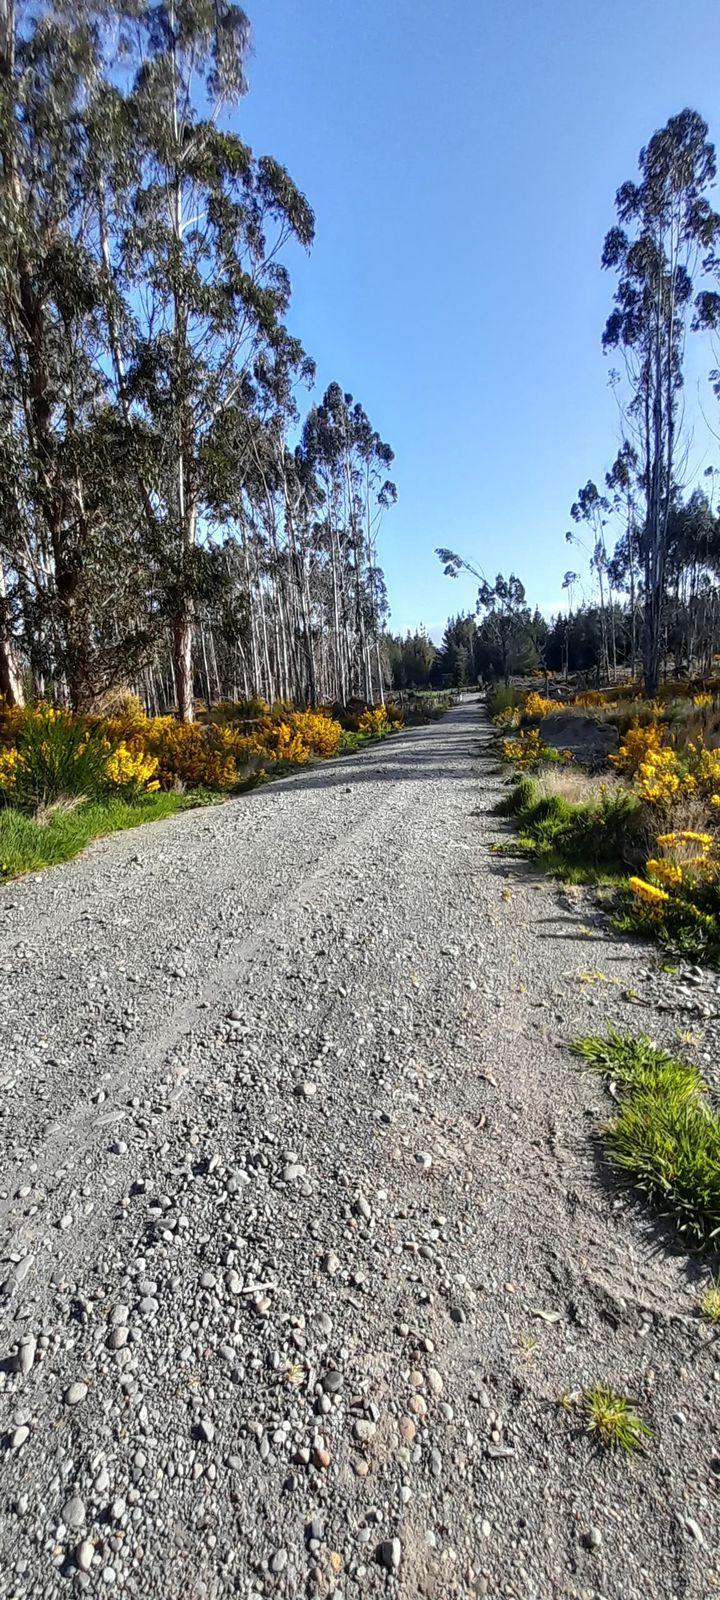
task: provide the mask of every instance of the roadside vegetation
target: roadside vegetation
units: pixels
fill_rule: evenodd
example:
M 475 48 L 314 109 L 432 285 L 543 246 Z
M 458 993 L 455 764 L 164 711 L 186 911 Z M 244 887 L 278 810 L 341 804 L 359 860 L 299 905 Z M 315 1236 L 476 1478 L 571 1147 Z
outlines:
M 72 858 L 94 837 L 172 815 L 179 810 L 209 802 L 321 760 L 355 752 L 396 732 L 403 724 L 402 712 L 393 706 L 359 707 L 335 717 L 327 710 L 298 710 L 283 704 L 270 705 L 260 699 L 214 706 L 199 722 L 183 723 L 172 717 L 148 717 L 137 699 L 128 696 L 113 716 L 80 717 L 51 705 L 0 710 L 0 878 Z M 427 715 L 441 714 L 441 707 L 433 701 Z
M 618 1114 L 604 1128 L 603 1137 L 608 1157 L 619 1176 L 644 1196 L 660 1216 L 669 1221 L 686 1247 L 693 1249 L 716 1249 L 720 1240 L 720 1117 L 710 1091 L 697 1067 L 657 1048 L 648 1037 L 634 1038 L 611 1033 L 607 1037 L 591 1036 L 575 1041 L 574 1052 L 611 1085 L 619 1106 Z
M 587 1433 L 605 1450 L 620 1450 L 628 1454 L 641 1450 L 652 1436 L 651 1430 L 638 1414 L 631 1401 L 625 1396 L 603 1386 L 594 1386 L 582 1395 L 581 1404 Z
M 649 936 L 681 954 L 716 963 L 720 960 L 720 750 L 720 685 L 712 679 L 704 684 L 666 685 L 651 702 L 642 697 L 635 683 L 556 698 L 541 695 L 538 691 L 490 693 L 488 703 L 498 734 L 500 757 L 516 774 L 498 807 L 498 814 L 516 819 L 519 849 L 557 876 L 576 881 L 608 880 L 616 884 L 615 916 L 619 927 Z M 615 747 L 609 751 L 603 734 L 615 729 Z M 580 743 L 579 753 L 561 745 Z

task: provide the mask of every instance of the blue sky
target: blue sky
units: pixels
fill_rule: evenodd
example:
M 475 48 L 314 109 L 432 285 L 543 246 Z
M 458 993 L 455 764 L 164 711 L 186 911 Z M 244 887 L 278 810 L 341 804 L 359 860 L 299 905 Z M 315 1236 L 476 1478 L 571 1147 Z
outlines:
M 715 0 L 392 0 L 246 0 L 253 32 L 249 95 L 238 110 L 238 127 L 258 153 L 272 153 L 288 167 L 316 210 L 317 236 L 311 255 L 290 258 L 295 293 L 290 323 L 318 364 L 318 390 L 334 378 L 357 397 L 395 452 L 399 501 L 384 522 L 380 543 L 395 631 L 423 624 L 437 634 L 449 612 L 474 606 L 476 584 L 444 579 L 434 549 L 445 544 L 478 561 L 489 574 L 514 568 L 543 610 L 557 604 L 564 571 L 579 560 L 564 543 L 571 501 L 588 476 L 600 481 L 617 448 L 618 416 L 600 343 L 614 283 L 598 266 L 604 233 L 612 222 L 615 189 L 636 172 L 638 152 L 655 129 L 687 104 L 704 114 L 716 139 L 720 14 Z M 689 352 L 690 474 L 720 458 L 720 444 L 708 439 L 699 408 L 714 422 L 715 403 L 705 380 L 712 357 L 698 345 Z

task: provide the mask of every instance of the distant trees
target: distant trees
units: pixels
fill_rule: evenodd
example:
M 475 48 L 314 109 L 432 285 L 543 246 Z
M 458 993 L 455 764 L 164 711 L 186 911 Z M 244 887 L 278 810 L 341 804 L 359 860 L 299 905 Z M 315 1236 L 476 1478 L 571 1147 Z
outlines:
M 389 680 L 393 688 L 401 690 L 410 688 L 421 689 L 427 688 L 434 682 L 439 651 L 426 633 L 420 629 L 414 633 L 408 632 L 405 636 L 386 634 L 383 645 Z
M 491 585 L 481 569 L 449 549 L 441 547 L 436 550 L 446 576 L 456 578 L 461 570 L 466 570 L 479 580 L 476 612 L 483 616 L 474 647 L 474 658 L 477 671 L 501 677 L 507 682 L 513 672 L 525 671 L 538 662 L 538 644 L 542 635 L 542 620 L 533 618 L 526 601 L 525 587 L 513 572 L 506 578 L 499 573 Z

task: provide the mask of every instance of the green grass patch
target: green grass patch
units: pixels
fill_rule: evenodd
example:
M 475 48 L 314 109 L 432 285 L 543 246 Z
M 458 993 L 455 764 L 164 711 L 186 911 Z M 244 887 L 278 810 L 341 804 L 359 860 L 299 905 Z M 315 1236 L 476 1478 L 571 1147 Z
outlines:
M 129 800 L 116 796 L 50 809 L 39 821 L 12 807 L 0 808 L 0 878 L 7 878 L 67 861 L 76 856 L 95 838 L 175 815 L 179 811 L 189 809 L 219 799 L 202 792 L 183 794 L 159 792 Z
M 686 1246 L 702 1249 L 716 1247 L 720 1234 L 720 1116 L 709 1089 L 697 1068 L 659 1049 L 646 1037 L 633 1038 L 611 1033 L 607 1037 L 591 1036 L 575 1041 L 573 1051 L 614 1085 L 620 1102 L 619 1115 L 602 1130 L 608 1156 L 616 1171 L 651 1203 L 661 1216 L 672 1221 Z
M 699 1308 L 703 1316 L 714 1325 L 720 1325 L 720 1276 L 716 1275 L 710 1278 L 702 1293 L 699 1304 Z
M 543 868 L 554 876 L 577 882 L 597 882 L 626 877 L 641 830 L 641 808 L 638 799 L 625 789 L 599 788 L 591 798 L 576 802 L 557 792 L 548 792 L 541 781 L 523 775 L 494 809 L 496 815 L 513 818 L 517 824 L 520 852 L 534 858 Z

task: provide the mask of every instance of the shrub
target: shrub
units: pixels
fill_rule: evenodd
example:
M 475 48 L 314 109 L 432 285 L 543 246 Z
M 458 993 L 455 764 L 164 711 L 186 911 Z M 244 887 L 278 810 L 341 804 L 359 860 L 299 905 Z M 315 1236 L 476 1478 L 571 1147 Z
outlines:
M 643 727 L 635 720 L 626 733 L 616 754 L 609 757 L 610 763 L 620 771 L 632 777 L 636 774 L 643 763 L 662 748 L 664 740 L 664 731 L 655 722 Z
M 522 706 L 522 719 L 541 720 L 547 716 L 563 710 L 563 706 L 560 702 L 545 697 L 535 691 L 531 691 L 525 696 Z
M 657 835 L 654 853 L 646 860 L 644 876 L 634 875 L 628 881 L 623 913 L 618 920 L 622 929 L 649 934 L 681 952 L 716 961 L 720 958 L 720 853 L 712 835 L 703 831 L 685 829 Z
M 307 710 L 291 713 L 288 721 L 293 732 L 299 735 L 306 747 L 314 754 L 324 758 L 331 758 L 337 754 L 342 730 L 340 724 L 324 712 Z
M 391 732 L 387 717 L 386 709 L 383 705 L 373 708 L 367 708 L 362 714 L 359 721 L 359 731 L 373 737 L 382 738 Z
M 624 787 L 603 785 L 591 787 L 588 798 L 573 801 L 552 785 L 552 779 L 544 780 L 525 776 L 515 784 L 509 794 L 496 808 L 496 814 L 516 817 L 521 848 L 556 876 L 593 877 L 624 874 L 634 851 L 639 853 L 643 831 L 642 812 L 637 798 Z
M 224 726 L 203 728 L 199 723 L 181 723 L 169 717 L 147 719 L 145 726 L 137 734 L 133 746 L 136 752 L 146 752 L 157 760 L 160 783 L 165 790 L 180 786 L 213 790 L 229 789 L 238 781 L 237 757 L 242 749 L 242 741 L 232 728 Z
M 521 771 L 534 771 L 544 762 L 552 763 L 572 760 L 571 754 L 567 751 L 559 751 L 543 743 L 538 729 L 522 730 L 516 738 L 505 738 L 502 742 L 502 760 Z
M 155 756 L 132 751 L 125 742 L 121 742 L 111 753 L 105 764 L 105 774 L 110 787 L 129 793 L 151 792 L 160 788 L 158 777 L 159 763 Z
M 99 795 L 108 785 L 106 767 L 111 748 L 106 740 L 83 719 L 46 705 L 22 713 L 19 719 L 13 719 L 16 744 L 5 748 L 0 758 L 0 788 L 4 800 L 23 809 L 33 809 L 54 804 L 61 799 Z
M 498 719 L 502 713 L 514 711 L 519 708 L 517 692 L 510 685 L 496 685 L 487 691 L 486 702 L 489 716 L 493 720 Z

